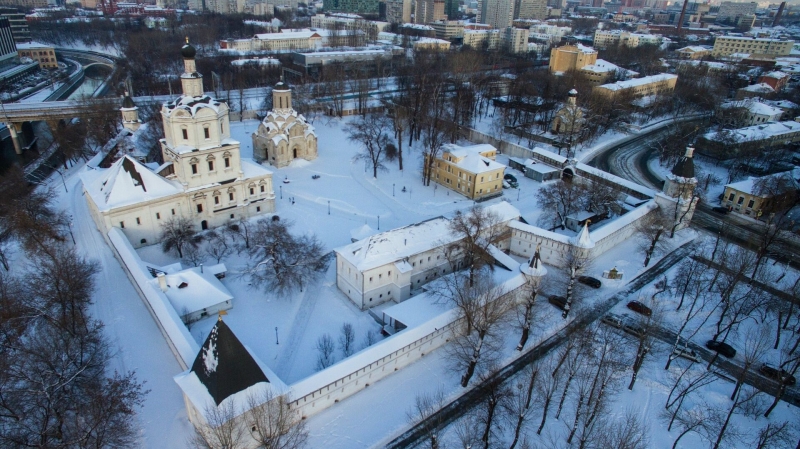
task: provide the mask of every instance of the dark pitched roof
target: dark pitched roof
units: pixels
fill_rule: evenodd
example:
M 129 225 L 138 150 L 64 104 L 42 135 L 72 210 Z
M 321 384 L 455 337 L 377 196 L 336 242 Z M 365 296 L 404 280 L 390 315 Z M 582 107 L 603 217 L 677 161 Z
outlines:
M 218 406 L 225 398 L 244 390 L 260 382 L 270 382 L 254 359 L 226 324 L 220 319 L 212 329 L 196 358 L 191 369 L 205 386 Z
M 689 147 L 686 151 L 685 155 L 680 158 L 672 169 L 672 173 L 676 176 L 687 178 L 695 178 L 695 173 L 693 161 L 693 148 Z
M 137 106 L 130 96 L 129 96 L 126 91 L 126 94 L 123 99 L 122 106 L 124 108 L 133 108 Z

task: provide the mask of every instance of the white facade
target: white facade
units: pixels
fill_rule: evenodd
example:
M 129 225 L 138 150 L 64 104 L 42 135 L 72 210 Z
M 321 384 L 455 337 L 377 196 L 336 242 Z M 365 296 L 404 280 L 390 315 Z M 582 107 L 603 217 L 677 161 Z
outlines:
M 480 10 L 481 12 L 478 22 L 487 24 L 496 29 L 504 29 L 512 25 L 514 10 L 514 0 L 485 0 L 481 2 Z
M 451 263 L 459 257 L 445 254 L 449 246 L 460 239 L 450 231 L 449 220 L 443 217 L 439 217 L 379 234 L 333 250 L 336 255 L 337 287 L 361 309 L 367 309 L 389 301 L 401 302 L 409 298 L 414 290 L 443 275 L 461 268 L 457 261 L 453 267 Z M 519 211 L 504 202 L 487 208 L 498 216 L 501 226 L 508 226 L 508 223 L 519 218 Z
M 176 216 L 190 218 L 196 229 L 206 229 L 227 224 L 232 220 L 274 212 L 274 197 L 271 172 L 250 160 L 241 158 L 239 142 L 231 138 L 227 105 L 203 94 L 202 76 L 196 72 L 194 57 L 195 49 L 187 44 L 183 49 L 185 71 L 181 76 L 183 95 L 163 105 L 161 110 L 165 137 L 160 142 L 165 163 L 155 172 L 128 156 L 119 159 L 110 168 L 87 171 L 82 177 L 85 195 L 94 219 L 99 229 L 105 234 L 112 228 L 120 228 L 135 247 L 159 242 L 163 223 Z
M 735 54 L 754 54 L 778 56 L 784 56 L 789 55 L 794 45 L 794 41 L 786 40 L 760 38 L 733 36 L 720 36 L 715 39 L 712 51 L 712 56 L 717 57 L 723 57 Z
M 524 28 L 506 27 L 503 38 L 505 47 L 510 53 L 526 53 L 528 50 L 529 29 Z

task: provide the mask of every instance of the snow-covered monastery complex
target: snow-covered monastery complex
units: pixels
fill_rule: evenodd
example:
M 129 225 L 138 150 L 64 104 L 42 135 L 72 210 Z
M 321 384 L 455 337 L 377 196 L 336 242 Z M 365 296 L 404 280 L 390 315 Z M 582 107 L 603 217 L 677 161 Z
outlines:
M 184 61 L 185 71 L 181 76 L 183 95 L 163 105 L 161 110 L 165 136 L 161 141 L 164 164 L 154 171 L 128 156 L 119 159 L 108 168 L 89 171 L 82 175 L 84 189 L 91 212 L 99 229 L 105 234 L 113 227 L 120 228 L 135 247 L 151 244 L 159 240 L 163 223 L 175 216 L 189 217 L 197 229 L 208 229 L 228 223 L 232 220 L 274 212 L 275 198 L 272 182 L 272 172 L 250 160 L 240 158 L 240 143 L 230 137 L 229 109 L 225 103 L 203 94 L 202 77 L 195 69 L 195 48 L 187 43 L 181 51 Z M 126 123 L 138 123 L 134 106 L 131 102 L 123 105 L 123 113 Z

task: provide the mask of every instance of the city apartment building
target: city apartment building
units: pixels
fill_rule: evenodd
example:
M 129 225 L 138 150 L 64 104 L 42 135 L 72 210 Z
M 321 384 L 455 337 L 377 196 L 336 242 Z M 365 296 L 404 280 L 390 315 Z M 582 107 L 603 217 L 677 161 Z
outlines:
M 740 2 L 725 1 L 720 4 L 720 8 L 717 17 L 717 21 L 733 20 L 740 16 L 754 16 L 758 5 L 756 2 L 750 2 L 748 3 Z
M 597 51 L 590 47 L 580 44 L 568 45 L 552 49 L 550 54 L 549 67 L 551 73 L 563 73 L 572 70 L 579 70 L 585 66 L 591 65 L 597 63 Z
M 379 14 L 379 0 L 323 0 L 323 10 L 327 12 L 337 12 L 359 14 Z
M 363 31 L 370 33 L 374 32 L 375 34 L 387 30 L 389 22 L 373 21 L 367 20 L 355 14 L 346 14 L 340 13 L 338 14 L 317 14 L 311 18 L 311 27 L 319 29 L 334 30 Z
M 514 7 L 514 19 L 535 19 L 542 20 L 547 18 L 548 15 L 547 0 L 515 0 Z
M 749 126 L 772 122 L 780 121 L 784 113 L 783 109 L 763 103 L 759 99 L 753 98 L 742 100 L 723 103 L 719 108 L 718 116 L 723 123 Z
M 619 30 L 596 30 L 594 37 L 594 46 L 603 49 L 623 44 L 633 48 L 643 45 L 660 45 L 663 40 L 662 36 L 649 34 L 637 33 L 623 32 Z
M 442 20 L 430 23 L 429 25 L 434 29 L 437 38 L 450 40 L 463 37 L 465 26 L 463 22 L 459 21 Z
M 386 0 L 385 4 L 386 8 L 385 18 L 388 23 L 397 23 L 399 24 L 411 22 L 411 14 L 412 0 Z
M 528 48 L 529 30 L 526 28 L 507 27 L 504 33 L 503 42 L 508 52 L 517 54 L 518 53 L 528 53 Z
M 736 53 L 778 56 L 785 56 L 790 53 L 795 41 L 774 39 L 732 36 L 720 36 L 715 39 L 714 45 L 712 51 L 712 56 L 717 58 L 731 55 Z
M 620 94 L 627 94 L 634 98 L 638 98 L 653 95 L 668 93 L 672 92 L 675 87 L 678 75 L 661 73 L 661 74 L 655 75 L 603 85 L 594 87 L 592 91 L 610 98 Z
M 490 1 L 484 1 L 480 2 L 480 17 L 478 18 L 478 22 L 487 24 L 496 29 L 504 29 L 512 25 L 514 10 L 514 0 L 494 0 Z
M 800 123 L 793 121 L 782 121 L 780 122 L 772 122 L 730 130 L 716 131 L 707 133 L 697 139 L 696 148 L 703 153 L 723 160 L 733 157 L 743 147 L 756 148 L 764 148 L 780 146 L 785 146 L 791 143 L 800 142 Z
M 676 50 L 676 51 L 681 59 L 698 60 L 711 55 L 712 51 L 708 48 L 700 46 L 689 46 Z
M 445 13 L 445 2 L 442 0 L 415 0 L 414 19 L 414 23 L 421 24 L 427 24 L 436 21 L 445 20 L 447 17 Z
M 249 39 L 230 39 L 220 41 L 220 48 L 241 51 L 262 51 L 303 50 L 316 49 L 322 47 L 323 41 L 323 37 L 321 32 L 305 30 L 285 32 L 257 34 Z
M 462 147 L 454 144 L 448 144 L 443 147 L 442 154 L 434 163 L 431 176 L 432 180 L 473 200 L 497 196 L 502 194 L 502 185 L 505 166 L 495 161 L 497 150 L 492 145 L 482 144 Z
M 463 36 L 463 45 L 471 47 L 475 49 L 480 49 L 485 48 L 489 50 L 498 48 L 501 40 L 501 31 L 496 29 L 465 29 Z
M 38 62 L 41 69 L 57 69 L 58 65 L 55 53 L 54 47 L 38 43 L 38 42 L 17 43 L 17 50 L 19 57 L 26 57 Z

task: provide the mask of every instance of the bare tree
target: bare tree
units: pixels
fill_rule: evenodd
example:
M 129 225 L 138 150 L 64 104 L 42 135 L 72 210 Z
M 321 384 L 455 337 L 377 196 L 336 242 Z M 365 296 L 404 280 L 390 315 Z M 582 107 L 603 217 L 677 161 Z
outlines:
M 537 191 L 535 195 L 540 208 L 551 212 L 551 214 L 543 214 L 540 220 L 544 220 L 548 224 L 554 229 L 558 226 L 565 230 L 567 217 L 583 209 L 585 192 L 577 183 L 560 180 L 553 183 L 549 183 Z
M 739 389 L 733 400 L 729 409 L 724 418 L 719 424 L 719 430 L 717 434 L 716 439 L 713 445 L 713 449 L 718 449 L 726 441 L 740 437 L 740 432 L 731 432 L 729 426 L 731 418 L 735 413 L 745 411 L 759 401 L 760 390 L 746 386 Z
M 734 400 L 744 382 L 745 377 L 755 364 L 764 358 L 769 348 L 770 336 L 765 324 L 748 328 L 745 334 L 744 342 L 743 359 L 744 363 L 742 365 L 741 370 L 736 378 L 736 382 L 730 400 Z
M 220 263 L 222 259 L 226 258 L 232 253 L 232 249 L 228 241 L 226 234 L 222 232 L 213 231 L 209 231 L 205 236 L 207 243 L 205 254 Z
M 339 339 L 339 347 L 342 352 L 344 357 L 348 357 L 353 354 L 355 339 L 355 332 L 352 323 L 344 323 L 341 328 Z
M 423 161 L 422 178 L 424 185 L 429 186 L 432 178 L 434 165 L 436 160 L 440 155 L 444 146 L 448 142 L 449 135 L 447 123 L 443 120 L 438 118 L 429 118 L 430 124 L 424 127 L 424 132 L 422 141 L 423 145 Z
M 325 333 L 317 340 L 316 346 L 317 352 L 318 350 L 316 369 L 319 371 L 331 366 L 334 362 L 334 356 L 335 346 L 333 340 L 329 334 Z
M 638 331 L 638 344 L 635 358 L 632 369 L 632 375 L 627 389 L 632 390 L 637 379 L 638 373 L 642 366 L 646 357 L 651 352 L 654 337 L 654 333 L 657 329 L 661 315 L 661 309 L 652 301 L 642 301 L 641 297 L 639 300 L 652 310 L 650 315 L 637 315 L 636 324 Z
M 751 445 L 756 449 L 781 448 L 788 449 L 793 447 L 793 437 L 790 426 L 788 421 L 784 421 L 777 423 L 768 423 L 760 429 L 756 438 L 752 440 Z
M 249 251 L 251 242 L 255 227 L 251 222 L 244 218 L 241 218 L 236 222 L 230 224 L 223 230 L 226 234 L 230 235 L 236 246 L 237 252 L 241 252 L 243 250 Z M 273 219 L 278 216 L 274 216 Z
M 541 369 L 543 372 L 536 383 L 537 395 L 543 402 L 542 409 L 542 418 L 537 430 L 537 435 L 541 434 L 547 419 L 550 406 L 556 392 L 560 390 L 560 381 L 562 377 L 558 371 L 557 363 L 556 359 L 551 356 Z
M 391 141 L 389 136 L 385 131 L 390 125 L 385 116 L 375 113 L 371 113 L 360 117 L 354 121 L 349 123 L 344 127 L 350 141 L 358 143 L 362 146 L 362 151 L 353 156 L 355 161 L 362 160 L 371 165 L 373 173 L 373 177 L 377 179 L 377 174 L 378 170 L 387 170 L 383 163 L 385 158 L 385 148 Z
M 521 301 L 518 315 L 521 332 L 520 340 L 516 348 L 520 352 L 527 342 L 534 319 L 534 312 L 533 310 L 538 294 L 542 290 L 543 276 L 547 273 L 540 259 L 539 250 L 538 245 L 536 251 L 529 264 L 524 270 L 526 282 Z
M 514 437 L 508 449 L 514 449 L 520 441 L 521 434 L 523 427 L 531 415 L 534 409 L 533 404 L 534 394 L 534 390 L 540 371 L 538 364 L 531 364 L 526 367 L 518 380 L 510 390 L 508 399 L 503 404 L 506 414 L 510 418 L 516 418 L 514 430 Z
M 205 259 L 206 254 L 201 251 L 199 247 L 189 245 L 184 250 L 184 261 L 190 264 L 195 267 L 199 266 Z
M 421 424 L 425 430 L 429 444 L 430 449 L 437 449 L 440 447 L 439 438 L 440 425 L 442 424 L 441 419 L 434 419 L 445 404 L 445 394 L 441 389 L 431 393 L 424 393 L 416 395 L 413 407 L 407 414 L 409 423 L 414 424 Z
M 194 432 L 189 442 L 191 447 L 199 449 L 244 449 L 248 447 L 248 437 L 247 432 L 240 419 L 236 419 L 237 414 L 235 401 L 231 400 L 224 402 L 217 406 L 213 405 L 207 406 L 203 414 L 207 423 L 202 424 L 194 422 Z
M 266 389 L 260 393 L 248 396 L 247 401 L 249 409 L 246 413 L 251 435 L 261 448 L 268 449 L 301 449 L 307 447 L 308 432 L 305 420 L 300 419 L 296 410 L 292 410 L 289 403 L 284 395 L 276 397 L 272 390 Z
M 483 429 L 481 440 L 484 449 L 489 449 L 492 445 L 493 440 L 497 438 L 501 426 L 504 420 L 503 415 L 505 411 L 502 406 L 509 398 L 511 393 L 509 389 L 501 380 L 496 377 L 489 377 L 488 373 L 480 376 L 481 382 L 479 386 L 483 400 L 479 405 L 477 414 L 481 422 L 480 423 Z
M 654 211 L 647 215 L 644 219 L 637 222 L 636 227 L 639 234 L 640 248 L 645 253 L 644 267 L 648 266 L 652 257 L 656 251 L 662 251 L 666 248 L 666 244 L 662 237 L 665 229 L 664 222 L 659 211 Z
M 505 322 L 514 302 L 512 295 L 504 291 L 503 287 L 495 284 L 490 274 L 485 269 L 475 274 L 474 281 L 471 286 L 467 275 L 456 273 L 442 278 L 436 293 L 439 297 L 456 306 L 458 313 L 457 325 L 453 329 L 455 340 L 450 347 L 452 360 L 457 368 L 465 371 L 461 381 L 462 387 L 466 387 L 475 372 L 479 361 L 490 367 L 492 359 L 497 357 L 498 350 L 497 346 L 498 332 Z
M 659 417 L 662 421 L 669 422 L 669 429 L 672 429 L 673 424 L 677 424 L 677 428 L 679 433 L 673 444 L 672 449 L 675 449 L 682 438 L 689 433 L 694 432 L 705 436 L 709 430 L 711 417 L 709 411 L 711 407 L 702 405 L 698 405 L 689 409 L 678 408 L 674 413 L 666 409 L 661 410 Z
M 668 431 L 671 430 L 673 424 L 681 412 L 683 404 L 689 396 L 693 393 L 717 380 L 716 375 L 708 371 L 702 371 L 693 377 L 684 381 L 684 376 L 689 372 L 691 367 L 686 367 L 676 379 L 675 383 L 669 393 L 665 406 L 665 410 L 672 409 L 671 413 L 668 418 Z M 677 395 L 673 398 L 673 396 L 677 391 Z
M 191 219 L 180 216 L 174 216 L 162 223 L 161 242 L 161 247 L 164 252 L 168 252 L 173 251 L 177 252 L 179 258 L 183 258 L 185 250 L 189 247 L 197 247 L 200 241 L 200 237 L 196 233 Z
M 574 292 L 575 283 L 579 275 L 589 268 L 591 264 L 589 253 L 585 248 L 581 248 L 571 244 L 567 246 L 564 257 L 565 267 L 569 276 L 566 291 L 566 301 L 562 315 L 565 320 L 572 308 L 575 295 Z
M 633 408 L 627 408 L 622 416 L 615 419 L 605 418 L 601 426 L 602 432 L 597 433 L 596 438 L 589 442 L 586 447 L 589 449 L 613 448 L 620 449 L 644 449 L 649 448 L 651 443 L 648 430 L 648 423 L 645 422 L 638 411 Z
M 292 235 L 289 230 L 291 223 L 266 219 L 257 220 L 251 236 L 251 244 L 248 253 L 251 261 L 244 273 L 254 286 L 279 295 L 286 295 L 297 289 L 302 289 L 317 279 L 327 269 L 328 259 L 320 242 L 313 236 L 308 235 L 298 236 Z
M 451 234 L 459 238 L 450 245 L 447 252 L 447 258 L 457 258 L 468 268 L 470 287 L 474 284 L 475 276 L 477 272 L 485 267 L 493 268 L 494 259 L 489 248 L 499 242 L 505 230 L 498 215 L 488 209 L 475 205 L 465 213 L 459 210 L 447 224 Z M 451 265 L 454 270 L 457 264 L 451 259 Z

